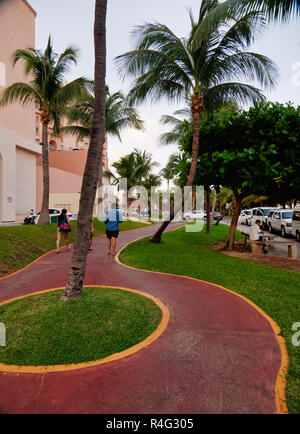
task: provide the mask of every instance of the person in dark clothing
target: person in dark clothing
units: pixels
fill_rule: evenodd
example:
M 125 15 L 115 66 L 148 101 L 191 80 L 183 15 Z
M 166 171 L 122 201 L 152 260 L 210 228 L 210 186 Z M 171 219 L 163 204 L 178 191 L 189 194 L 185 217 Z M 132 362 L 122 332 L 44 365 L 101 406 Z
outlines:
M 69 243 L 69 239 L 68 235 L 71 230 L 71 227 L 68 215 L 67 214 L 67 210 L 63 209 L 60 215 L 58 216 L 57 221 L 57 232 L 56 249 L 57 247 L 56 253 L 59 254 L 60 252 L 60 247 L 61 237 L 63 233 L 66 243 L 67 248 L 68 250 L 70 248 Z

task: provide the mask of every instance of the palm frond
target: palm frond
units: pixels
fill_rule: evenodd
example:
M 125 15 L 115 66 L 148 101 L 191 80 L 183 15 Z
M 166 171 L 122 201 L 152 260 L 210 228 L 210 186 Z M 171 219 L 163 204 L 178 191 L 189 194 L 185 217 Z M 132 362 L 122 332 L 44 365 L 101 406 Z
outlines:
M 278 83 L 279 74 L 275 64 L 267 57 L 260 54 L 249 52 L 238 52 L 238 53 L 228 56 L 218 62 L 215 62 L 215 70 L 211 77 L 210 76 L 212 82 L 217 82 L 221 80 L 228 80 L 242 76 L 251 81 L 257 81 L 262 87 L 271 89 Z
M 40 100 L 40 96 L 32 85 L 25 83 L 20 82 L 16 82 L 5 89 L 0 96 L 0 105 L 2 107 L 15 102 L 19 102 L 24 105 L 26 105 L 35 102 L 35 100 Z
M 232 82 L 230 83 L 224 83 L 207 90 L 204 99 L 205 104 L 207 111 L 211 111 L 214 109 L 221 107 L 228 101 L 232 100 L 240 103 L 245 104 L 249 103 L 254 104 L 261 101 L 265 101 L 265 98 L 261 90 L 253 86 L 236 82 Z
M 77 137 L 77 140 L 82 140 L 86 138 L 90 138 L 91 134 L 91 129 L 89 128 L 78 125 L 68 125 L 70 126 L 65 126 L 60 128 L 60 132 L 63 134 L 68 134 L 73 135 Z

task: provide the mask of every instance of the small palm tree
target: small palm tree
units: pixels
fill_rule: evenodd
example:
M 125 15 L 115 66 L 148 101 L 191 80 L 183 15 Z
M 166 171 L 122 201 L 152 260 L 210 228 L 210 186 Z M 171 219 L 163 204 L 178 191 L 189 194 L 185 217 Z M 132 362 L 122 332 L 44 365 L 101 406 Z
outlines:
M 265 28 L 265 21 L 259 12 L 250 12 L 240 17 L 235 17 L 232 13 L 213 22 L 208 27 L 206 23 L 207 17 L 213 14 L 219 4 L 219 0 L 203 0 L 200 9 L 198 20 L 196 22 L 190 12 L 191 30 L 188 38 L 180 38 L 165 25 L 158 23 L 148 23 L 137 27 L 134 33 L 137 39 L 136 49 L 117 57 L 116 61 L 120 72 L 124 76 L 132 76 L 137 77 L 128 96 L 131 103 L 138 103 L 148 99 L 157 99 L 161 98 L 174 99 L 185 98 L 191 105 L 191 111 L 193 119 L 193 131 L 192 158 L 187 185 L 192 186 L 194 182 L 197 166 L 199 152 L 199 139 L 200 117 L 203 111 L 208 112 L 221 106 L 228 100 L 253 103 L 264 99 L 262 91 L 250 84 L 245 84 L 236 80 L 242 76 L 252 82 L 256 80 L 261 86 L 271 88 L 275 85 L 277 77 L 277 69 L 270 59 L 262 55 L 247 51 L 254 38 L 255 33 Z M 161 234 L 168 223 L 164 223 L 160 231 L 153 237 L 152 241 L 160 241 Z
M 16 50 L 13 55 L 13 62 L 14 66 L 20 60 L 24 62 L 26 75 L 32 77 L 32 81 L 29 83 L 18 82 L 11 85 L 4 90 L 1 96 L 0 105 L 4 106 L 11 103 L 18 102 L 24 105 L 38 102 L 42 127 L 42 146 L 43 168 L 43 196 L 41 214 L 39 220 L 39 224 L 49 224 L 49 174 L 48 151 L 48 126 L 52 120 L 54 133 L 58 132 L 62 115 L 66 106 L 72 103 L 75 99 L 79 98 L 88 81 L 82 77 L 65 84 L 65 73 L 69 71 L 70 65 L 77 63 L 78 51 L 76 48 L 69 46 L 62 54 L 58 55 L 53 51 L 51 38 L 49 36 L 47 46 L 44 52 L 31 48 L 24 50 Z
M 139 186 L 143 186 L 145 181 L 150 175 L 153 168 L 158 166 L 158 163 L 152 160 L 152 155 L 143 150 L 143 152 L 135 148 L 133 152 L 123 157 L 117 162 L 113 163 L 112 166 L 116 171 L 117 175 L 110 171 L 105 172 L 104 176 L 110 178 L 115 185 L 118 184 L 121 178 L 127 178 L 127 190 L 129 191 L 132 187 Z M 127 202 L 128 208 L 130 204 L 130 200 L 128 197 Z
M 167 182 L 167 189 L 169 190 L 170 185 L 170 181 L 172 180 L 174 176 L 174 172 L 172 168 L 172 167 L 167 165 L 166 167 L 161 170 L 160 174 Z
M 117 137 L 121 141 L 121 131 L 126 128 L 134 128 L 138 130 L 143 130 L 144 128 L 143 122 L 139 117 L 136 111 L 133 107 L 128 107 L 127 105 L 125 96 L 120 92 L 118 92 L 111 94 L 107 85 L 106 88 L 106 99 L 105 122 L 105 141 L 104 146 L 107 146 L 107 136 L 110 135 Z M 67 115 L 70 125 L 61 128 L 61 133 L 68 133 L 76 136 L 78 141 L 86 138 L 90 139 L 94 110 L 94 104 L 95 102 L 94 87 L 92 83 L 88 92 L 82 96 L 80 100 L 72 107 L 67 110 Z M 101 168 L 99 175 L 98 185 L 102 186 L 102 170 Z

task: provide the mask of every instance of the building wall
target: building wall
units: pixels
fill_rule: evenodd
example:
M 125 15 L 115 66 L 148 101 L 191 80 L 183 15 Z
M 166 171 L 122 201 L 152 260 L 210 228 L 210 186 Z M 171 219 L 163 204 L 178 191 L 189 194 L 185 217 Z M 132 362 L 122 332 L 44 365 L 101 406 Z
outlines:
M 36 205 L 36 199 L 35 195 L 36 187 L 36 161 L 37 155 L 18 147 L 16 149 L 16 215 L 27 215 L 31 209 L 35 209 Z
M 35 21 L 36 13 L 25 0 L 8 0 L 1 2 L 0 25 L 0 88 L 0 92 L 4 91 L 4 86 L 8 86 L 15 82 L 21 81 L 26 82 L 31 80 L 24 75 L 24 65 L 20 60 L 13 68 L 12 61 L 12 55 L 15 50 L 19 48 L 23 48 L 35 47 Z M 0 109 L 0 126 L 13 132 L 19 136 L 34 141 L 35 135 L 35 110 L 34 105 L 23 107 L 17 103 Z
M 86 162 L 87 151 L 49 151 L 49 167 L 50 189 L 50 195 L 59 193 L 66 194 L 72 194 L 70 193 L 78 194 L 81 190 L 82 180 Z M 36 176 L 37 178 L 37 195 L 36 200 L 38 211 L 40 211 L 42 201 L 43 189 L 43 180 L 42 157 L 41 155 L 37 160 Z M 77 212 L 79 211 L 74 209 L 73 212 Z
M 40 146 L 32 143 L 3 128 L 0 128 L 0 153 L 1 157 L 0 178 L 1 176 L 0 186 L 2 183 L 1 196 L 2 198 L 0 207 L 1 217 L 1 221 L 15 221 L 18 213 L 22 215 L 27 213 L 31 208 L 35 209 L 36 197 L 35 171 L 37 157 L 41 152 Z

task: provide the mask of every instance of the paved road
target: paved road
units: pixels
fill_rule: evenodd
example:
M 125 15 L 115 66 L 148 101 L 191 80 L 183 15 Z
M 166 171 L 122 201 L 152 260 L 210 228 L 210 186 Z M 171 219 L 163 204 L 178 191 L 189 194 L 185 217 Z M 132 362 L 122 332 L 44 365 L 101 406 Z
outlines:
M 113 257 L 106 255 L 106 239 L 100 236 L 93 242 L 93 250 L 88 256 L 85 284 L 119 286 L 140 290 L 158 297 L 169 309 L 171 316 L 167 329 L 154 343 L 140 351 L 123 359 L 94 367 L 70 371 L 38 374 L 20 374 L 0 372 L 0 413 L 71 413 L 136 414 L 265 413 L 276 413 L 275 384 L 281 362 L 281 351 L 271 324 L 262 314 L 242 298 L 215 285 L 178 276 L 171 276 L 131 269 L 118 264 Z M 51 253 L 16 275 L 0 280 L 0 301 L 45 289 L 63 286 L 66 280 L 71 254 L 69 250 L 58 255 Z M 154 232 L 152 227 L 120 233 L 119 247 Z M 168 228 L 176 229 L 176 223 Z

